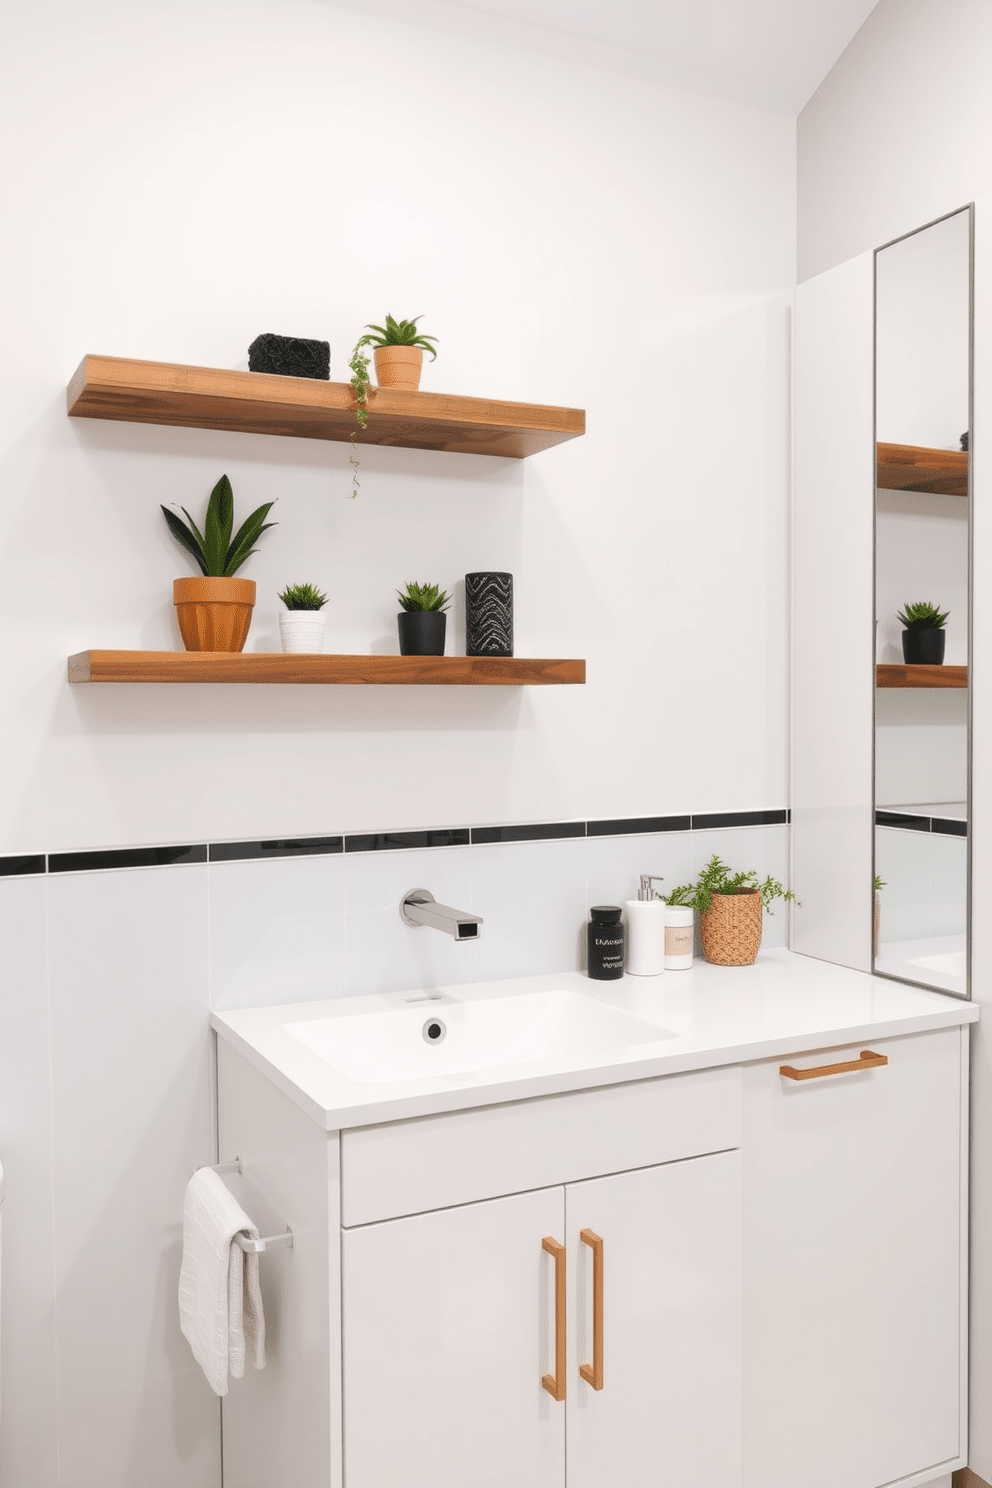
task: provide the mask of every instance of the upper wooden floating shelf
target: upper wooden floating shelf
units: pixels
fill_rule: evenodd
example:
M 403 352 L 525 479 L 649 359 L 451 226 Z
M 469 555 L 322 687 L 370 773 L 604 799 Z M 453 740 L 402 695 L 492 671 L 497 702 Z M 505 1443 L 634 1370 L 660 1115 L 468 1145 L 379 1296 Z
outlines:
M 913 491 L 966 497 L 968 493 L 969 454 L 965 451 L 952 451 L 879 442 L 877 446 L 877 461 L 876 484 L 880 489 Z
M 68 414 L 78 417 L 344 441 L 354 436 L 357 443 L 523 458 L 585 433 L 584 410 L 430 393 L 372 389 L 366 429 L 357 425 L 355 396 L 348 383 L 90 355 L 83 358 L 67 389 Z
M 552 659 L 477 657 L 420 657 L 416 656 L 198 652 L 172 651 L 88 650 L 68 658 L 69 682 L 314 684 L 335 685 L 533 685 L 578 684 L 585 683 L 585 661 L 580 659 Z
M 876 687 L 881 688 L 955 689 L 968 688 L 968 669 L 967 665 L 879 664 L 876 669 Z

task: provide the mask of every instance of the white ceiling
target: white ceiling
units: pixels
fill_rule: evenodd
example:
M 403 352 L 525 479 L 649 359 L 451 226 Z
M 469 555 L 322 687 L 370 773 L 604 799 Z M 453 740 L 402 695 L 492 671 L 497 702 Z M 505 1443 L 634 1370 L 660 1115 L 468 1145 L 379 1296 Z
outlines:
M 600 66 L 778 113 L 797 115 L 879 0 L 333 0 L 344 8 Z

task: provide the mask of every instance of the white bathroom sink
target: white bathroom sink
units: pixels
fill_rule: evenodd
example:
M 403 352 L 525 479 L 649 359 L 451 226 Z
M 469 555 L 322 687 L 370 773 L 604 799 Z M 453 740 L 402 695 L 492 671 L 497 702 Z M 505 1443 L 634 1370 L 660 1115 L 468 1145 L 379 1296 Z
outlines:
M 451 998 L 417 999 L 415 1004 L 373 1012 L 284 1023 L 283 1029 L 351 1082 L 383 1083 L 448 1075 L 458 1075 L 539 1061 L 569 1059 L 663 1041 L 674 1036 L 671 1031 L 571 990 L 547 990 L 497 998 L 459 1001 Z

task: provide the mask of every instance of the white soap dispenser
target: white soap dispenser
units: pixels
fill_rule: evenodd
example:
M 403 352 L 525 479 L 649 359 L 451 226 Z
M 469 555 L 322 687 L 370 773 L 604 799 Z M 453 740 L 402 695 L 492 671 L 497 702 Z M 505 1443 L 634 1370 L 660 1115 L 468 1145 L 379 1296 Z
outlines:
M 637 899 L 626 901 L 627 939 L 626 972 L 639 976 L 657 976 L 665 971 L 665 903 L 652 887 L 654 881 L 663 881 L 660 875 L 641 874 Z

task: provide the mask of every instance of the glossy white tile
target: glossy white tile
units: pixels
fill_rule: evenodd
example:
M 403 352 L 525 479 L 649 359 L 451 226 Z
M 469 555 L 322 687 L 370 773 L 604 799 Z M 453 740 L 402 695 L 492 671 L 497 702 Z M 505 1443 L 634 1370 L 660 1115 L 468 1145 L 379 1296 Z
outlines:
M 622 904 L 627 899 L 636 898 L 641 872 L 661 875 L 664 881 L 654 886 L 663 896 L 678 885 L 688 882 L 692 871 L 690 832 L 674 832 L 614 837 L 591 837 L 586 839 L 587 877 L 587 897 L 589 905 L 604 903 Z
M 3 995 L 0 999 L 0 1157 L 5 1173 L 2 1360 L 3 1428 L 0 1432 L 0 1483 L 52 1488 L 58 1483 L 57 1371 L 54 1287 L 51 1102 L 49 1076 L 49 1034 L 46 956 L 46 880 L 37 878 L 0 880 L 0 944 L 3 948 Z
M 219 1010 L 338 996 L 347 991 L 346 866 L 342 854 L 291 859 L 213 863 L 209 869 L 211 988 L 212 1007 Z
M 585 838 L 472 847 L 472 878 L 473 906 L 486 916 L 485 935 L 478 948 L 478 977 L 483 980 L 577 969 L 584 966 L 585 927 L 591 902 L 588 897 Z
M 191 1373 L 189 1348 L 179 1331 L 176 1298 L 180 1260 L 182 1203 L 185 1186 L 196 1165 L 212 1160 L 211 1044 L 208 1031 L 207 872 L 206 866 L 68 875 L 49 881 L 55 1210 L 56 1302 L 58 1313 L 62 1483 L 189 1482 L 181 1444 L 202 1434 L 202 1382 Z M 141 1441 L 132 1407 L 140 1399 L 166 1430 L 157 1459 Z M 135 1451 L 157 1462 L 155 1475 L 120 1475 L 118 1464 L 132 1460 Z M 107 1465 L 102 1477 L 94 1474 L 94 1461 Z

